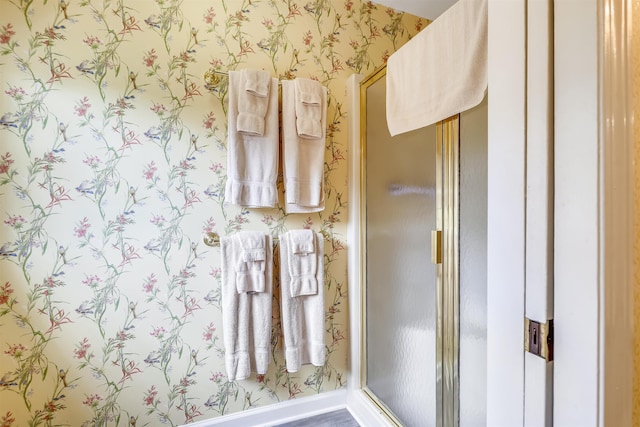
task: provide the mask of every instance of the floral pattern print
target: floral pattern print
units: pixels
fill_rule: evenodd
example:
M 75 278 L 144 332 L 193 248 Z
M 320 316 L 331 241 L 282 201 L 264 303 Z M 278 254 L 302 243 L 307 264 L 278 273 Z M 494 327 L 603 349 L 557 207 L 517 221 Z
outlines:
M 346 288 L 347 148 L 345 81 L 353 73 L 368 74 L 428 22 L 364 1 L 223 0 L 218 2 L 174 0 L 0 0 L 3 12 L 0 18 L 0 204 L 0 426 L 107 425 L 131 426 L 178 425 L 344 387 L 348 352 L 348 317 Z M 273 235 L 301 226 L 322 232 L 328 244 L 325 260 L 327 363 L 322 367 L 305 366 L 299 373 L 287 373 L 282 352 L 278 294 L 273 299 L 272 363 L 267 374 L 231 382 L 225 378 L 221 326 L 219 250 L 201 243 L 206 231 L 227 235 L 243 230 L 262 230 Z M 224 77 L 216 87 L 206 87 L 202 76 L 210 68 L 225 72 L 246 67 L 264 69 L 280 79 L 311 77 L 329 88 L 325 169 L 327 210 L 312 215 L 285 214 L 283 208 L 250 210 L 224 204 L 227 86 Z

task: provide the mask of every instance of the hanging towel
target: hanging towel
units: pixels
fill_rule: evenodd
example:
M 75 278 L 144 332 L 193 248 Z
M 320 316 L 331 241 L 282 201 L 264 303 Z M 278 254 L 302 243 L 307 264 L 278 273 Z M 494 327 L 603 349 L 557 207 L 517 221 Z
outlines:
M 318 282 L 316 277 L 317 271 L 317 260 L 318 256 L 315 252 L 315 233 L 311 230 L 302 229 L 304 230 L 293 230 L 288 233 L 289 245 L 288 259 L 289 267 L 289 272 L 291 279 L 289 288 L 291 297 L 297 297 L 307 295 L 313 295 L 317 294 L 318 288 Z
M 240 93 L 244 96 L 252 96 L 247 94 L 245 82 L 242 71 L 229 71 L 228 135 L 227 160 L 227 180 L 225 188 L 225 203 L 248 207 L 274 207 L 278 204 L 276 182 L 278 170 L 279 148 L 278 97 L 278 91 L 272 89 L 277 87 L 277 79 L 271 77 L 270 88 L 267 98 L 268 106 L 264 122 L 264 132 L 262 136 L 243 133 L 238 131 L 239 101 Z M 258 85 L 255 89 L 259 93 L 263 93 Z
M 285 212 L 290 213 L 306 213 L 322 211 L 325 207 L 324 186 L 324 167 L 325 145 L 324 130 L 326 126 L 326 109 L 327 91 L 326 87 L 321 86 L 321 100 L 319 105 L 321 134 L 319 138 L 299 137 L 297 124 L 296 109 L 295 81 L 282 80 L 282 119 L 283 139 L 282 143 L 283 157 L 283 174 L 285 186 Z M 309 91 L 302 97 L 309 101 L 313 101 L 313 91 Z M 306 129 L 310 134 L 316 131 Z M 307 108 L 316 108 L 314 105 Z
M 261 232 L 256 232 L 248 231 L 246 232 L 238 233 L 238 237 L 239 243 L 242 249 L 236 267 L 236 285 L 238 293 L 246 292 L 250 293 L 265 292 L 265 276 L 266 254 L 265 242 L 266 236 Z
M 245 134 L 252 135 L 263 136 L 265 127 L 265 118 L 269 104 L 269 94 L 271 79 L 272 79 L 268 72 L 259 70 L 247 69 L 240 70 L 240 89 L 238 92 L 238 105 L 237 128 L 238 132 Z
M 294 88 L 296 123 L 296 129 L 297 133 L 300 138 L 313 139 L 323 138 L 324 128 L 322 122 L 322 85 L 317 81 L 311 79 L 301 78 L 294 79 Z
M 316 258 L 316 266 L 315 277 L 317 285 L 317 292 L 311 295 L 291 296 L 291 283 L 293 278 L 291 274 L 290 261 L 294 255 L 292 250 L 296 245 L 292 237 L 296 234 L 291 231 L 280 236 L 281 311 L 286 365 L 288 372 L 296 372 L 300 369 L 301 365 L 310 363 L 316 366 L 324 366 L 326 356 L 324 338 L 324 260 L 324 239 L 320 233 L 313 233 L 315 253 L 306 255 Z
M 469 109 L 479 104 L 484 97 L 487 86 L 487 0 L 460 0 L 388 58 L 386 80 L 386 114 L 389 131 L 392 136 L 427 126 Z
M 229 381 L 240 380 L 248 378 L 252 370 L 260 374 L 266 373 L 270 360 L 272 289 L 273 261 L 272 254 L 271 237 L 263 234 L 265 254 L 264 267 L 264 292 L 240 292 L 237 282 L 238 274 L 237 266 L 244 262 L 246 252 L 242 243 L 251 232 L 240 232 L 235 235 L 221 238 L 220 245 L 221 253 L 223 332 L 223 341 L 225 349 L 225 367 Z

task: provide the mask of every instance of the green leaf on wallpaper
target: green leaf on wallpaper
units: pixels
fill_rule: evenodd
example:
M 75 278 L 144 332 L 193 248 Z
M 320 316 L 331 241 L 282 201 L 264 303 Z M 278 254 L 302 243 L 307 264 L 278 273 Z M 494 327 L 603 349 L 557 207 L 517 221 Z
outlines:
M 43 121 L 42 128 L 43 129 L 45 129 L 47 125 L 49 117 L 49 115 L 46 115 Z
M 47 249 L 48 244 L 48 240 L 45 240 L 45 241 L 42 247 L 42 254 L 45 254 Z

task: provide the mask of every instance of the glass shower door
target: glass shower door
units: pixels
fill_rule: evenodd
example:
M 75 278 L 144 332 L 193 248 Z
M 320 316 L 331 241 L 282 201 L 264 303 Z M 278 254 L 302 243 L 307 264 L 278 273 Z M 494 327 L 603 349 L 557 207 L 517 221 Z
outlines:
M 366 288 L 363 301 L 366 333 L 364 350 L 365 356 L 364 388 L 394 422 L 408 426 L 436 426 L 438 398 L 437 386 L 441 381 L 437 366 L 437 297 L 437 281 L 438 267 L 431 262 L 431 231 L 437 229 L 437 150 L 435 125 L 391 138 L 386 123 L 385 102 L 386 80 L 383 68 L 361 85 L 366 110 L 363 128 L 363 187 L 363 243 L 366 261 L 363 266 Z

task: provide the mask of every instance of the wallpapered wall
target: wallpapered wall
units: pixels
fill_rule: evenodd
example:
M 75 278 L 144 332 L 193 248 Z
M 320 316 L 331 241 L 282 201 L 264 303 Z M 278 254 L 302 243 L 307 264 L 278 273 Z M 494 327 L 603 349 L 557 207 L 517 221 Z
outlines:
M 345 81 L 353 72 L 368 74 L 427 23 L 421 19 L 361 1 L 228 0 L 224 1 L 174 0 L 0 0 L 0 78 L 3 92 L 0 103 L 0 401 L 0 426 L 75 425 L 177 425 L 344 387 L 347 374 L 348 314 L 346 289 L 347 145 Z M 224 236 L 241 230 L 263 230 L 273 235 L 302 226 L 322 232 L 329 243 L 325 258 L 327 364 L 320 368 L 308 366 L 293 375 L 286 372 L 281 346 L 278 300 L 274 295 L 273 360 L 267 375 L 229 383 L 225 377 L 221 328 L 219 249 L 202 244 L 203 233 L 214 231 Z M 281 79 L 309 76 L 330 88 L 326 146 L 327 209 L 319 214 L 285 215 L 282 209 L 249 210 L 223 204 L 226 161 L 226 85 L 207 90 L 202 76 L 210 66 L 223 71 L 248 67 L 264 69 Z

